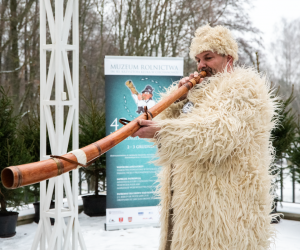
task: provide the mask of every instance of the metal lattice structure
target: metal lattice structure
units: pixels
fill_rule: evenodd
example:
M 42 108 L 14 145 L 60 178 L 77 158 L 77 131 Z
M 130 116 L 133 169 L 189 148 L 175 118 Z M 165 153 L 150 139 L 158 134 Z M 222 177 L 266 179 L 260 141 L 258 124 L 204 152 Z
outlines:
M 55 18 L 54 16 L 50 0 L 40 0 L 40 120 L 40 159 L 44 160 L 49 158 L 46 148 L 48 137 L 51 148 L 51 153 L 57 155 L 66 154 L 72 130 L 72 149 L 78 149 L 78 126 L 79 121 L 78 112 L 79 103 L 78 76 L 79 69 L 78 6 L 78 0 L 67 0 L 65 12 L 64 9 L 64 0 L 57 0 L 53 1 L 55 8 Z M 40 187 L 40 220 L 31 250 L 39 249 L 68 249 L 76 250 L 80 246 L 81 249 L 86 249 L 80 228 L 78 217 L 78 169 L 72 172 L 72 187 L 69 176 L 69 172 L 49 180 L 47 186 L 45 181 L 41 182 Z M 55 189 L 55 209 L 49 209 L 51 200 L 54 191 Z M 68 203 L 68 207 L 64 208 L 63 203 L 63 193 L 65 192 Z M 47 23 L 51 40 L 51 44 L 47 44 Z M 55 223 L 52 228 L 49 217 L 55 218 Z M 72 56 L 72 67 L 70 68 L 68 53 Z M 73 44 L 67 44 L 70 39 Z M 69 218 L 66 224 L 65 218 Z

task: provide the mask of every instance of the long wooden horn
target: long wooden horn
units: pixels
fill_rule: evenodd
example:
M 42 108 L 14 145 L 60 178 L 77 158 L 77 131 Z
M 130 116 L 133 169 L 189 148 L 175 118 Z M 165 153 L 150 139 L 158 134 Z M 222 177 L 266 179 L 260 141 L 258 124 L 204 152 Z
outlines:
M 27 164 L 16 166 L 11 166 L 4 169 L 1 174 L 2 183 L 7 189 L 12 189 L 36 183 L 57 176 L 75 169 L 82 166 L 86 167 L 87 165 L 80 163 L 79 158 L 85 158 L 85 162 L 92 163 L 97 158 L 118 144 L 137 131 L 140 127 L 138 120 L 143 119 L 147 120 L 155 117 L 174 102 L 185 94 L 198 83 L 200 82 L 200 79 L 206 77 L 206 72 L 202 71 L 199 76 L 192 79 L 179 88 L 169 96 L 164 99 L 135 119 L 113 133 L 96 142 L 89 145 L 78 150 L 73 151 L 61 156 L 56 156 L 47 160 Z

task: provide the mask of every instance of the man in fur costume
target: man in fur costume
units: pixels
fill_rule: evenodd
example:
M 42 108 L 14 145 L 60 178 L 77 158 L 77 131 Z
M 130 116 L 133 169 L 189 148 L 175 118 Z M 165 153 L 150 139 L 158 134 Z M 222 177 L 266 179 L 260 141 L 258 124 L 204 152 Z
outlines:
M 270 97 L 269 85 L 265 77 L 259 75 L 251 68 L 233 67 L 233 63 L 238 59 L 238 47 L 229 30 L 222 26 L 212 27 L 207 25 L 196 30 L 190 49 L 190 56 L 197 61 L 199 71 L 206 70 L 208 76 L 179 101 L 173 104 L 152 121 L 140 121 L 142 128 L 133 135 L 143 138 L 153 138 L 158 147 L 158 153 L 159 159 L 155 162 L 161 166 L 159 193 L 161 197 L 161 231 L 160 250 L 258 250 L 269 249 L 274 230 L 270 223 L 272 218 L 270 214 L 273 198 L 270 193 L 272 177 L 269 172 L 269 167 L 272 160 L 272 149 L 270 141 L 270 133 L 274 126 L 275 103 Z M 178 82 L 180 86 L 198 73 L 196 72 Z M 167 96 L 179 86 L 172 85 L 162 97 Z M 188 108 L 183 113 L 183 108 L 189 102 Z

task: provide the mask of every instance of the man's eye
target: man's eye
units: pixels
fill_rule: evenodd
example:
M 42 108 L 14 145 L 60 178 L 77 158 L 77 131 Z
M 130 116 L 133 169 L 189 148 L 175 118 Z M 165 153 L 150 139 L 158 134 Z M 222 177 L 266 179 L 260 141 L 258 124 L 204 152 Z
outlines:
M 209 60 L 213 57 L 206 57 L 206 60 Z

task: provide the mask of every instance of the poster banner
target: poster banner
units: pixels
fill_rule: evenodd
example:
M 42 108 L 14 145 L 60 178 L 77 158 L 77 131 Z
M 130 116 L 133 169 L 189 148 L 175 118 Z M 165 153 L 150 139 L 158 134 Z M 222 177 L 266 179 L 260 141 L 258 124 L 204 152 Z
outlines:
M 156 148 L 149 141 L 135 137 L 130 137 L 125 140 L 106 153 L 107 197 L 106 230 L 110 230 L 151 225 L 158 225 L 159 217 L 158 207 L 159 201 L 154 194 L 156 188 L 157 174 L 161 169 L 150 162 L 155 159 Z M 130 57 L 110 56 L 105 56 L 105 85 L 106 107 L 106 134 L 109 135 L 124 125 L 119 123 L 119 119 L 133 120 L 144 112 L 144 105 L 151 109 L 157 102 L 159 97 L 159 93 L 164 91 L 168 87 L 175 81 L 179 80 L 183 75 L 183 58 Z

